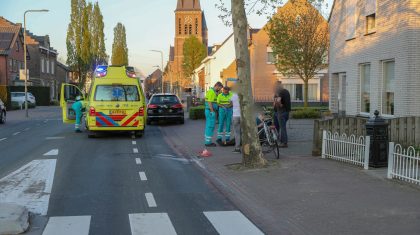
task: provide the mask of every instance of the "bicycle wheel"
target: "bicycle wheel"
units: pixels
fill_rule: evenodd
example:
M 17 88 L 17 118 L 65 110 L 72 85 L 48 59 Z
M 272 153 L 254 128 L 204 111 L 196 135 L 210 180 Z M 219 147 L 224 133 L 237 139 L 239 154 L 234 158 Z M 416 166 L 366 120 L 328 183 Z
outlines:
M 279 159 L 280 155 L 280 149 L 279 147 L 277 134 L 275 129 L 271 129 L 270 132 L 271 144 L 272 150 L 274 154 L 276 159 Z

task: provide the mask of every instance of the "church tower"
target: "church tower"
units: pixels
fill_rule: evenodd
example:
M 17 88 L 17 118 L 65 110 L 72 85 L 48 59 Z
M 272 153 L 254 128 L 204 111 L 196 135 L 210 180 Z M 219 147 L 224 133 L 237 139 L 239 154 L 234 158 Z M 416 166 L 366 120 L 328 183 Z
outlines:
M 183 57 L 183 46 L 186 39 L 193 35 L 197 37 L 201 41 L 205 44 L 206 48 L 208 47 L 208 31 L 207 27 L 204 13 L 201 9 L 200 0 L 177 0 L 177 6 L 175 12 L 175 37 L 174 46 L 171 51 L 170 59 L 172 63 L 171 69 L 173 74 L 174 75 L 183 80 L 184 76 L 182 71 Z

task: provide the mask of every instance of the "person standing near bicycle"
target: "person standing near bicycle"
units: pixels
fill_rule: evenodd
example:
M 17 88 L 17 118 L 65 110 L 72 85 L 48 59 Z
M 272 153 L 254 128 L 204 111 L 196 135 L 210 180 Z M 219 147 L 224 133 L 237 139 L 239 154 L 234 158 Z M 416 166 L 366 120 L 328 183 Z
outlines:
M 217 103 L 219 107 L 219 125 L 218 130 L 217 143 L 220 145 L 226 145 L 227 142 L 230 142 L 231 134 L 231 128 L 233 112 L 232 98 L 232 94 L 229 87 L 225 86 L 223 89 L 222 93 L 218 95 L 217 99 Z M 223 133 L 225 130 L 225 142 L 223 142 Z
M 289 91 L 283 87 L 282 81 L 278 81 L 276 84 L 275 88 L 274 103 L 274 108 L 280 128 L 280 143 L 281 143 L 279 147 L 283 148 L 287 148 L 288 146 L 287 124 L 291 110 L 291 100 Z
M 233 124 L 235 139 L 235 148 L 233 152 L 236 153 L 241 153 L 241 112 L 239 100 L 239 97 L 237 93 L 237 90 L 236 83 L 233 87 L 232 92 L 232 97 L 231 99 L 233 107 Z

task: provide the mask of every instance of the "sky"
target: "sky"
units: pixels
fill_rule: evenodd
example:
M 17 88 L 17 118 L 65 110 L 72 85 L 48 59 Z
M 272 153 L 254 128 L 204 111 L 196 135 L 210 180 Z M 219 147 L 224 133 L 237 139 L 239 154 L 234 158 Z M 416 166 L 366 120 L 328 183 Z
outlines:
M 174 14 L 177 0 L 98 0 L 104 17 L 106 44 L 107 53 L 111 56 L 113 36 L 113 29 L 118 22 L 123 23 L 126 28 L 129 53 L 129 63 L 139 69 L 146 75 L 154 71 L 161 63 L 161 57 L 159 53 L 149 51 L 152 50 L 160 50 L 164 52 L 164 61 L 168 60 L 169 45 L 173 45 L 175 31 Z M 49 9 L 48 13 L 31 13 L 27 14 L 27 29 L 37 35 L 50 35 L 51 46 L 58 50 L 60 60 L 65 62 L 66 58 L 66 33 L 68 24 L 70 20 L 70 0 L 0 0 L 0 15 L 12 22 L 17 23 L 23 23 L 23 15 L 25 10 L 32 9 Z M 232 29 L 224 25 L 222 21 L 218 18 L 220 11 L 215 7 L 215 3 L 219 0 L 201 0 L 202 9 L 205 13 L 209 30 L 209 45 L 222 42 L 228 36 L 232 33 Z M 254 28 L 261 28 L 267 21 L 267 16 L 259 16 L 252 13 L 248 19 L 250 26 Z M 333 0 L 328 0 L 328 8 L 324 11 L 328 13 Z

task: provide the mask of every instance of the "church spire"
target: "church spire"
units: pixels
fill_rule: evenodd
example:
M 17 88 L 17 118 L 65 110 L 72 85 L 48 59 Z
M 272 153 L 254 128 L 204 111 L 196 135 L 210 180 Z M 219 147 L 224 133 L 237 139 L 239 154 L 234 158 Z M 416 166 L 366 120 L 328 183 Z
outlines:
M 178 0 L 177 7 L 176 11 L 188 11 L 197 10 L 201 10 L 200 0 Z

